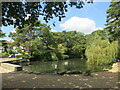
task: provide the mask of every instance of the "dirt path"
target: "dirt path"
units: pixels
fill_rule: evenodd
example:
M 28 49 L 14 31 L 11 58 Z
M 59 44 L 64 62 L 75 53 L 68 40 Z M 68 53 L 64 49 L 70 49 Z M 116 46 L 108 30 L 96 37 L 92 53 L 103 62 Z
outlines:
M 38 75 L 32 74 L 20 73 L 2 74 L 2 88 L 81 88 L 79 89 L 84 88 L 113 88 L 117 90 L 118 90 L 118 84 L 120 84 L 120 82 L 118 80 L 118 73 L 106 72 L 94 72 L 96 73 L 92 73 L 93 77 L 87 76 L 83 76 L 82 74 L 76 75 Z

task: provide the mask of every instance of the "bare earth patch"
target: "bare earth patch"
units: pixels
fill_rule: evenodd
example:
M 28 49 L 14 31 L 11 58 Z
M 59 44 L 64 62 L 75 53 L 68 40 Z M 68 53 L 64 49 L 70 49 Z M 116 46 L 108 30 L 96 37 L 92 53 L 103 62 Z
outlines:
M 83 76 L 82 74 L 76 75 L 37 75 L 33 74 L 19 73 L 15 73 L 13 74 L 14 73 L 1 74 L 3 75 L 2 78 L 3 79 L 2 82 L 2 88 L 109 88 L 118 89 L 118 84 L 120 84 L 120 82 L 118 80 L 118 73 L 106 72 L 94 72 L 96 73 L 92 73 L 93 77 L 89 76 Z

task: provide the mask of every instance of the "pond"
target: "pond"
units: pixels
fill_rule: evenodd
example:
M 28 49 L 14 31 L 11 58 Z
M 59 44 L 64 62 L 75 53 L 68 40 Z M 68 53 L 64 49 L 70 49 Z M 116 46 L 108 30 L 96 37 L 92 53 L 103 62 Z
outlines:
M 28 62 L 20 63 L 21 66 L 23 66 L 23 69 L 29 71 L 35 72 L 46 73 L 53 73 L 65 71 L 74 71 L 72 70 L 82 71 L 82 72 L 89 69 L 89 70 L 94 71 L 102 71 L 104 69 L 110 69 L 111 67 L 110 65 L 100 66 L 93 65 L 89 65 L 87 64 L 85 59 L 77 59 L 79 58 L 75 59 L 64 60 L 54 61 L 48 61 L 44 62 L 46 61 L 42 61 Z

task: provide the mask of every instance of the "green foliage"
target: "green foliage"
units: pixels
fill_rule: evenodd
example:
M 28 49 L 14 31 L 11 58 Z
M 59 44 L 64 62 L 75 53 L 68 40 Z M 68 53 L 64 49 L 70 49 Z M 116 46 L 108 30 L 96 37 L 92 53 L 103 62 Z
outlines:
M 72 51 L 76 58 L 77 57 L 84 57 L 84 52 L 83 51 L 85 50 L 85 46 L 83 45 L 76 45 L 72 47 L 73 51 Z
M 62 56 L 62 53 L 69 56 L 69 58 L 71 58 L 75 57 L 75 58 L 79 57 L 80 58 L 84 56 L 85 48 L 86 46 L 85 45 L 86 43 L 84 34 L 83 34 L 79 32 L 74 31 L 70 31 L 68 32 L 65 31 L 61 32 L 53 32 L 53 37 L 54 37 L 56 42 L 58 43 L 58 48 L 59 54 L 60 52 Z
M 28 59 L 32 57 L 28 54 L 24 54 L 23 57 L 23 59 Z
M 0 46 L 2 46 L 2 42 L 0 40 Z
M 26 53 L 22 55 L 16 55 L 16 58 L 28 59 L 32 57 L 27 53 Z
M 55 53 L 52 53 L 52 60 L 57 61 L 58 59 L 58 58 Z
M 10 54 L 6 52 L 4 52 L 0 54 L 2 55 L 0 56 L 9 56 Z
M 70 57 L 68 55 L 62 54 L 62 59 L 68 59 Z
M 16 58 L 22 58 L 24 56 L 22 55 L 16 55 Z
M 13 61 L 10 62 L 14 64 L 20 63 L 21 62 L 17 60 L 13 60 Z
M 91 45 L 87 46 L 86 53 L 85 53 L 88 60 L 86 61 L 90 64 L 94 64 L 93 65 L 95 64 L 100 65 L 110 64 L 116 60 L 118 49 L 117 50 L 118 44 L 118 43 L 119 42 L 115 41 L 110 44 L 108 39 L 104 40 L 98 39 L 99 40 L 95 40 Z
M 17 48 L 17 51 L 18 53 L 22 53 L 22 49 L 21 48 Z
M 107 22 L 105 30 L 108 32 L 109 36 L 109 41 L 111 42 L 118 41 L 118 45 L 120 45 L 120 1 L 119 0 L 117 1 L 112 0 L 110 6 L 108 7 L 110 7 L 107 11 L 107 17 L 106 22 Z M 120 59 L 120 47 L 118 47 L 118 52 L 117 59 Z
M 16 32 L 12 33 L 11 32 L 9 36 L 15 41 L 12 45 L 13 46 L 19 46 L 17 47 L 22 46 L 28 48 L 28 52 L 31 57 L 33 58 L 37 57 L 39 60 L 38 56 L 44 56 L 43 54 L 48 51 L 44 50 L 48 48 L 47 47 L 51 44 L 51 36 L 49 34 L 50 27 L 45 24 L 40 23 L 40 21 L 36 21 L 35 23 L 34 21 L 34 26 L 31 25 L 33 24 L 25 24 L 23 28 L 22 29 L 16 28 Z M 21 52 L 21 49 L 18 49 L 19 52 Z M 41 50 L 43 51 L 40 51 Z
M 45 60 L 43 61 L 50 60 L 58 60 L 70 58 L 76 57 L 75 58 L 79 57 L 80 58 L 84 56 L 85 50 L 85 37 L 83 33 L 78 32 L 74 31 L 66 32 L 67 31 L 59 32 L 50 32 L 50 26 L 45 25 L 47 24 L 40 23 L 40 21 L 36 21 L 35 23 L 34 21 L 34 26 L 31 25 L 33 24 L 28 25 L 26 23 L 22 29 L 16 28 L 16 32 L 12 33 L 11 32 L 9 36 L 14 40 L 14 41 L 11 46 L 15 46 L 19 47 L 21 46 L 26 47 L 28 48 L 28 52 L 32 60 Z M 16 50 L 20 53 L 22 52 L 21 48 L 19 48 Z
M 64 52 L 68 49 L 62 44 L 58 44 L 58 50 L 61 54 L 66 53 Z
M 68 11 L 68 7 L 72 7 L 74 6 L 78 9 L 83 8 L 84 2 L 84 0 L 83 1 L 73 2 L 69 1 L 71 2 L 66 1 L 66 0 L 62 2 L 57 2 L 56 0 L 53 2 L 46 2 L 42 1 L 38 2 L 31 2 L 25 1 L 24 3 L 24 1 L 17 3 L 19 2 L 2 2 L 2 23 L 4 26 L 13 25 L 15 26 L 13 27 L 20 27 L 20 28 L 24 26 L 24 24 L 32 23 L 33 27 L 34 25 L 34 21 L 38 20 L 38 17 L 41 16 L 43 17 L 43 19 L 46 23 L 55 17 L 57 17 L 60 22 L 61 20 L 61 19 L 66 17 L 65 13 Z M 24 19 L 28 16 L 25 14 L 29 14 L 31 15 L 28 19 Z M 53 25 L 55 25 L 55 22 L 53 22 Z M 89 3 L 92 1 L 88 0 Z M 15 12 L 12 11 L 15 10 Z
M 12 49 L 8 50 L 8 53 L 11 54 L 16 54 L 11 50 Z
M 119 0 L 117 1 L 112 0 L 110 6 L 108 7 L 110 7 L 107 11 L 107 17 L 106 22 L 107 22 L 105 30 L 107 30 L 110 35 L 109 40 L 110 38 L 110 42 L 111 42 L 115 40 L 119 40 L 117 39 L 120 38 L 120 21 L 119 16 L 120 18 L 120 1 Z
M 86 37 L 87 42 L 85 43 L 87 43 L 87 47 L 85 53 L 86 56 L 88 60 L 87 61 L 88 66 L 95 65 L 99 66 L 102 65 L 111 64 L 115 62 L 116 62 L 118 51 L 118 41 L 114 41 L 110 43 L 109 40 L 109 34 L 105 32 L 107 31 L 98 30 L 96 31 L 95 31 L 88 35 Z M 93 67 L 96 68 L 98 67 Z

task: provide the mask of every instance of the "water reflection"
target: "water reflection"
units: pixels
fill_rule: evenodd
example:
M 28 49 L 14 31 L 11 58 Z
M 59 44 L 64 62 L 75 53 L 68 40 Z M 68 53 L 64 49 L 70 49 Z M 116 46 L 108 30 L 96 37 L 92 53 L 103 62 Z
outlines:
M 89 70 L 87 69 L 94 71 L 99 71 L 104 69 L 105 68 L 107 69 L 111 67 L 112 66 L 101 66 L 89 65 L 88 62 L 87 64 L 85 59 L 69 59 L 71 60 L 67 60 L 53 61 L 54 62 L 48 61 L 47 62 L 39 61 L 33 62 L 25 64 L 26 63 L 22 63 L 23 68 L 26 70 L 35 72 L 48 73 L 55 73 L 65 71 L 74 71 L 72 70 L 82 71 Z

